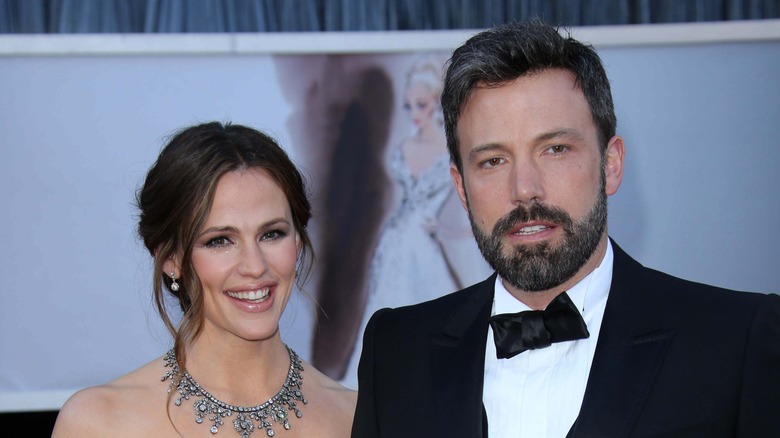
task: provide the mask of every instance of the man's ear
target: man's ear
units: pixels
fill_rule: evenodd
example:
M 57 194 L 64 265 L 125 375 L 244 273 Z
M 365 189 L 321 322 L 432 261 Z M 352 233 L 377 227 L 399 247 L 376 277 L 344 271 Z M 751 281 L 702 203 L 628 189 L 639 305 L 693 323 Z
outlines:
M 622 181 L 625 153 L 625 146 L 623 140 L 620 136 L 613 136 L 608 143 L 605 153 L 605 175 L 606 179 L 605 190 L 605 195 L 610 196 L 616 193 Z
M 462 174 L 458 170 L 454 164 L 450 164 L 450 174 L 452 178 L 454 184 L 464 210 L 468 211 L 467 199 L 465 189 L 463 178 Z

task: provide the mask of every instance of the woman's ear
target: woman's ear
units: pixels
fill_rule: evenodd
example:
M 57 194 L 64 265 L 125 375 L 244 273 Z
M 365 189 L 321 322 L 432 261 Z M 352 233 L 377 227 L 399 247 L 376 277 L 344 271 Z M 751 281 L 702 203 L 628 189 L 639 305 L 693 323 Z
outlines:
M 164 262 L 162 266 L 165 274 L 170 277 L 174 277 L 179 278 L 181 274 L 181 268 L 178 255 L 170 255 Z M 155 249 L 154 254 L 155 259 L 160 257 L 162 244 Z
M 303 249 L 303 244 L 302 240 L 299 235 L 296 242 L 296 266 L 300 266 L 301 260 Z
M 171 277 L 175 278 L 179 278 L 181 270 L 178 261 L 172 257 L 165 260 L 163 264 L 163 268 L 165 272 L 165 274 Z

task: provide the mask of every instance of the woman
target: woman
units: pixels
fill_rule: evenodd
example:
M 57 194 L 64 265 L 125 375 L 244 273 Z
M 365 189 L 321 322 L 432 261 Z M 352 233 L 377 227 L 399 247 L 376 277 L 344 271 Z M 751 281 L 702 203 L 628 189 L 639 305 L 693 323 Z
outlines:
M 366 324 L 373 312 L 384 307 L 394 307 L 421 302 L 460 288 L 460 283 L 438 237 L 439 219 L 442 209 L 454 192 L 449 170 L 449 161 L 440 106 L 441 70 L 442 64 L 430 57 L 422 57 L 416 61 L 406 75 L 403 108 L 408 113 L 414 132 L 390 153 L 389 171 L 402 191 L 400 201 L 383 227 L 371 264 L 368 296 L 355 348 L 352 354 L 342 383 L 349 387 L 356 387 L 358 363 L 361 351 L 359 342 Z
M 307 274 L 314 253 L 305 227 L 312 214 L 303 178 L 283 150 L 268 136 L 245 126 L 212 122 L 189 127 L 174 135 L 150 170 L 136 200 L 140 211 L 138 231 L 154 260 L 154 296 L 157 309 L 173 337 L 173 348 L 161 357 L 107 384 L 80 390 L 63 405 L 52 437 L 211 436 L 216 433 L 247 438 L 254 432 L 269 436 L 279 433 L 289 437 L 348 437 L 357 395 L 302 361 L 281 339 L 278 324 L 296 282 Z M 177 326 L 171 318 L 168 292 L 178 304 L 183 315 Z

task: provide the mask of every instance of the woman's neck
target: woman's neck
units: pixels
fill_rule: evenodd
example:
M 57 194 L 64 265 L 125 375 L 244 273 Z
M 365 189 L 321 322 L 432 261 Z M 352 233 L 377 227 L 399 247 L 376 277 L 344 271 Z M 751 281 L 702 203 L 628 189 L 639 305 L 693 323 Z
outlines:
M 278 332 L 271 338 L 265 340 L 249 341 L 238 338 L 216 340 L 205 331 L 187 348 L 186 370 L 203 388 L 219 399 L 227 403 L 240 406 L 253 406 L 261 403 L 277 393 L 286 379 L 290 365 L 290 356 L 281 339 Z

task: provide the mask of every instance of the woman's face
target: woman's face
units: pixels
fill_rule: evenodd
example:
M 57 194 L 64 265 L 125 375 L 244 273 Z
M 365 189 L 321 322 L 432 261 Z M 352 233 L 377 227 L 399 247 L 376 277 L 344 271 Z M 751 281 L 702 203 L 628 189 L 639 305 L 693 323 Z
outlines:
M 192 253 L 192 263 L 204 290 L 205 333 L 220 335 L 226 332 L 247 340 L 268 339 L 276 334 L 279 321 L 293 289 L 297 256 L 300 248 L 300 240 L 294 228 L 290 207 L 283 191 L 264 169 L 254 168 L 249 170 L 233 171 L 225 174 L 219 179 L 210 213 L 202 230 L 196 240 Z
M 432 123 L 435 111 L 438 103 L 436 94 L 431 91 L 426 85 L 419 83 L 413 83 L 406 89 L 404 97 L 404 109 L 408 111 L 415 127 L 419 128 L 425 125 Z

